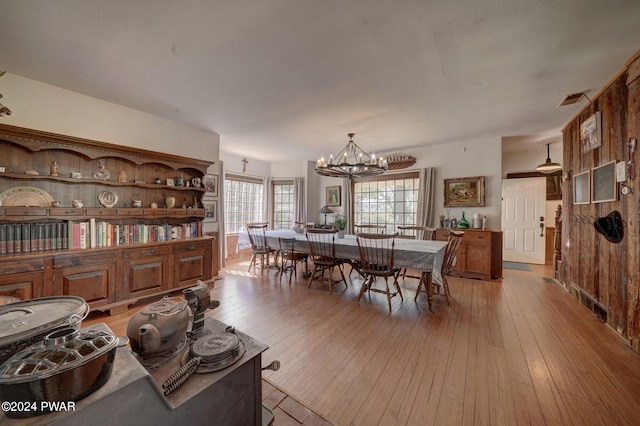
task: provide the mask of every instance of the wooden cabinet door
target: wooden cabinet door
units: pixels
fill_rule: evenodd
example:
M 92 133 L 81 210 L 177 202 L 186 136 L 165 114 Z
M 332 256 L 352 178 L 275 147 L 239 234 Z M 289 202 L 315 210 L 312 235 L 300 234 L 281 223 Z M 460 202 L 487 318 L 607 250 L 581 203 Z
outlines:
M 116 276 L 118 263 L 115 258 L 116 252 L 99 255 L 85 255 L 76 253 L 73 257 L 66 257 L 54 260 L 54 286 L 56 290 L 56 294 L 78 296 L 83 298 L 90 305 L 91 309 L 117 302 L 116 287 Z M 100 260 L 106 260 L 113 257 L 112 261 L 100 262 Z
M 486 279 L 490 279 L 491 273 L 491 253 L 489 240 L 486 242 L 468 242 L 466 245 L 466 259 L 465 272 L 466 276 Z
M 127 249 L 123 250 L 123 268 L 122 299 L 128 299 L 150 295 L 168 290 L 172 278 L 171 263 L 171 248 L 167 246 L 158 246 L 138 249 Z
M 177 288 L 192 285 L 199 279 L 204 281 L 212 278 L 212 240 L 196 242 L 187 242 L 174 246 L 174 270 L 172 286 L 170 287 Z
M 19 298 L 21 300 L 26 300 L 43 296 L 42 293 L 44 278 L 44 274 L 41 272 L 30 272 L 28 273 L 23 273 L 0 276 L 0 296 L 6 296 Z
M 0 260 L 0 295 L 3 296 L 15 297 L 24 300 L 44 296 L 44 262 L 42 258 L 32 258 L 28 259 L 10 259 Z

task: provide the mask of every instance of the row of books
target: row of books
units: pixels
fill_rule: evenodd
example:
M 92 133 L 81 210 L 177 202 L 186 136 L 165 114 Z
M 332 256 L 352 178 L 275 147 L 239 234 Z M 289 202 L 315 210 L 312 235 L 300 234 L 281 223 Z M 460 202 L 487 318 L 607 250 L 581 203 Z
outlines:
M 64 221 L 41 223 L 18 223 L 0 224 L 0 255 L 21 253 L 40 252 L 53 250 L 82 249 L 157 242 L 194 238 L 202 236 L 202 221 L 196 221 L 177 225 L 167 224 L 152 225 L 148 224 L 113 224 L 92 218 L 86 221 Z

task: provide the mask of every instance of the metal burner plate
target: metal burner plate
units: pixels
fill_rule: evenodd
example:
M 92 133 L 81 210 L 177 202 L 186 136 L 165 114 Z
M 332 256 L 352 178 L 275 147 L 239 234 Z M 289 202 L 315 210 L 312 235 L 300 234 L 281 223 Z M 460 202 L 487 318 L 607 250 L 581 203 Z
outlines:
M 195 373 L 207 373 L 221 370 L 231 365 L 241 358 L 245 352 L 245 347 L 244 343 L 236 334 L 228 332 L 218 333 L 208 334 L 200 338 L 193 343 L 189 351 L 185 351 L 181 360 L 183 365 L 192 358 L 200 358 L 201 362 Z

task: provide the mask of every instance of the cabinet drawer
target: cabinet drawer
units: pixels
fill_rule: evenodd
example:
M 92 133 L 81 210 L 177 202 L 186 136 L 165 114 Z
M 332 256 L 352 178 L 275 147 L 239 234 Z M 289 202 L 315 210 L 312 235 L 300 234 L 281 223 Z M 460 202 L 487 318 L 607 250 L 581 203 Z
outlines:
M 47 216 L 48 209 L 42 208 L 17 207 L 16 207 L 5 207 L 5 212 L 6 216 Z
M 490 242 L 491 232 L 473 231 L 465 230 L 465 235 L 464 233 L 463 241 L 467 242 L 478 241 L 483 241 Z
M 107 208 L 87 208 L 86 211 L 87 216 L 92 217 L 94 217 L 115 216 L 115 209 Z
M 17 260 L 0 262 L 0 275 L 4 275 L 11 274 L 28 272 L 41 271 L 45 268 L 42 259 L 24 259 L 26 260 L 15 261 Z
M 64 255 L 54 257 L 54 268 L 57 268 L 69 266 L 88 265 L 100 263 L 115 263 L 117 259 L 117 251 L 110 251 L 110 252 L 87 254 Z
M 142 216 L 143 214 L 143 209 L 139 208 L 120 208 L 116 209 L 116 215 L 131 216 L 139 215 Z
M 167 214 L 167 209 L 161 208 L 145 208 L 143 209 L 144 215 L 155 216 L 162 216 Z
M 185 216 L 186 214 L 186 208 L 174 208 L 172 209 L 167 209 L 167 213 L 172 216 Z
M 55 208 L 57 209 L 52 209 L 51 214 L 57 216 L 85 216 L 85 212 L 84 209 L 76 208 Z
M 191 252 L 195 252 L 205 250 L 211 246 L 211 240 L 195 242 L 187 242 L 174 246 L 174 254 L 187 254 Z
M 127 260 L 132 259 L 143 257 L 162 256 L 169 256 L 171 251 L 170 247 L 166 246 L 155 246 L 157 247 L 152 247 L 132 249 L 127 249 L 123 250 L 123 260 Z

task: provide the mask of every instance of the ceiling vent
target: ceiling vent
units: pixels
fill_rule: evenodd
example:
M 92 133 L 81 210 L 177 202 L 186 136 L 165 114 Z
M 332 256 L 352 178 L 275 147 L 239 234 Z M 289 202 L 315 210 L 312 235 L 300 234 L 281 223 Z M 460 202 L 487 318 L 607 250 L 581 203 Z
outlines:
M 571 94 L 566 95 L 559 104 L 558 107 L 570 105 L 572 105 L 580 101 L 584 95 L 586 98 L 586 91 L 582 91 L 584 92 L 579 92 Z

